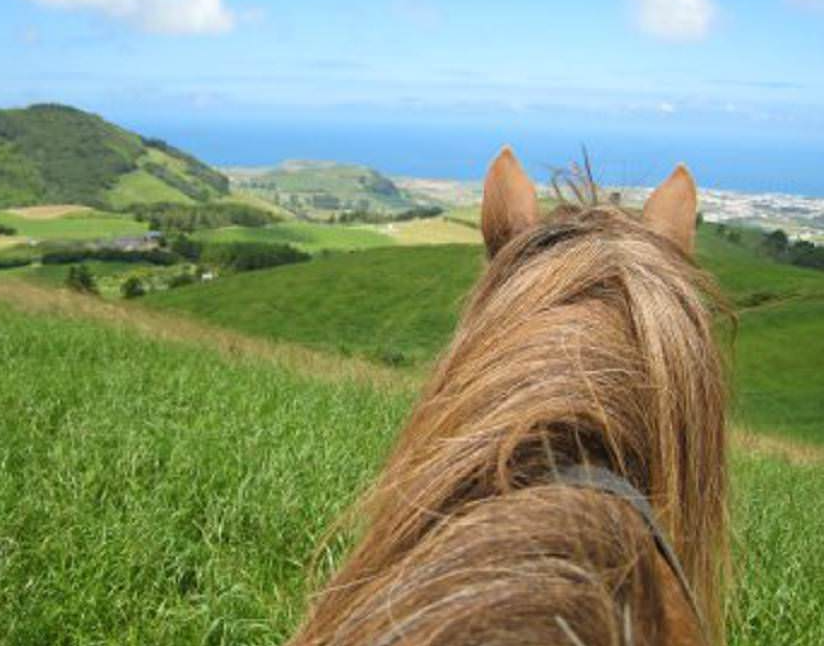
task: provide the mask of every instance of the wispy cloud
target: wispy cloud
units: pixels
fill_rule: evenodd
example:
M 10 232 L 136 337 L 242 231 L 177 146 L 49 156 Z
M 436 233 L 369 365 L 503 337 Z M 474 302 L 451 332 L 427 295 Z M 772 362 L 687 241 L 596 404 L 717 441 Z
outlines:
M 635 5 L 638 22 L 643 31 L 657 38 L 670 41 L 690 41 L 701 40 L 709 34 L 717 13 L 717 9 L 711 0 L 632 0 Z
M 123 20 L 142 30 L 154 33 L 173 34 L 211 34 L 229 31 L 234 27 L 236 20 L 235 14 L 225 6 L 223 0 L 30 0 L 40 5 L 71 10 L 90 10 L 99 12 L 113 18 Z

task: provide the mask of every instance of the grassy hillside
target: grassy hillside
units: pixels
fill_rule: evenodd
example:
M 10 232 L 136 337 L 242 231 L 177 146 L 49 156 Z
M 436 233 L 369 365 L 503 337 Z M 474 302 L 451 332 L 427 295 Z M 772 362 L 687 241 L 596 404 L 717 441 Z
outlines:
M 228 180 L 196 159 L 158 140 L 145 139 L 108 122 L 99 117 L 70 107 L 49 104 L 32 106 L 26 109 L 0 110 L 0 207 L 69 203 L 103 207 L 123 208 L 134 202 L 204 200 L 228 194 Z
M 387 394 L 364 384 L 311 381 L 269 366 L 231 364 L 206 351 L 148 341 L 82 322 L 15 314 L 0 305 L 0 354 L 5 364 L 0 379 L 0 433 L 4 439 L 0 448 L 0 547 L 2 555 L 0 642 L 11 645 L 54 643 L 166 644 L 280 643 L 297 620 L 309 556 L 328 525 L 374 470 L 406 408 L 407 396 Z
M 390 213 L 401 212 L 415 207 L 419 204 L 386 177 L 367 166 L 341 164 L 326 162 L 293 161 L 285 163 L 273 170 L 259 173 L 238 172 L 233 176 L 237 187 L 277 202 L 296 213 L 315 218 L 326 219 L 329 215 L 343 211 L 358 211 L 376 213 Z
M 431 360 L 451 336 L 463 298 L 482 270 L 482 251 L 478 246 L 449 245 L 441 247 L 419 247 L 380 249 L 319 259 L 312 263 L 228 278 L 218 282 L 150 296 L 146 301 L 151 306 L 184 312 L 226 327 L 269 338 L 293 341 L 314 347 L 359 354 L 390 363 L 413 364 Z M 716 276 L 733 303 L 741 312 L 741 326 L 736 347 L 739 422 L 770 432 L 785 432 L 824 443 L 824 432 L 820 424 L 824 394 L 818 373 L 824 362 L 824 338 L 820 333 L 824 312 L 824 273 L 775 263 L 717 235 L 713 227 L 702 227 L 699 236 L 699 262 Z
M 99 212 L 85 212 L 76 217 L 63 217 L 51 219 L 33 219 L 7 213 L 0 212 L 0 224 L 15 229 L 18 237 L 40 241 L 59 240 L 90 240 L 139 235 L 146 232 L 148 225 L 129 219 Z
M 161 644 L 283 643 L 301 618 L 313 551 L 337 515 L 374 474 L 409 406 L 410 393 L 378 388 L 364 382 L 335 381 L 327 374 L 300 377 L 265 361 L 228 360 L 212 352 L 178 343 L 158 342 L 82 320 L 17 313 L 0 304 L 0 350 L 5 368 L 0 375 L 0 431 L 4 440 L 0 445 L 0 547 L 3 556 L 0 584 L 0 642 L 14 646 L 48 643 Z M 824 484 L 821 465 L 795 466 L 777 460 L 739 455 L 734 464 L 736 549 L 740 580 L 729 632 L 731 645 L 820 644 L 824 639 L 820 613 L 824 598 L 824 511 L 819 493 Z M 321 559 L 325 565 L 335 560 L 347 538 L 337 537 Z
M 275 224 L 264 228 L 232 227 L 199 231 L 193 236 L 197 239 L 206 242 L 263 242 L 288 243 L 312 253 L 324 250 L 352 250 L 391 246 L 394 239 L 367 227 L 359 226 L 334 226 L 298 221 L 291 221 Z
M 482 255 L 479 247 L 446 245 L 441 247 L 419 247 L 375 249 L 354 254 L 339 254 L 317 259 L 311 263 L 227 278 L 208 285 L 200 285 L 171 292 L 154 294 L 145 301 L 153 306 L 183 311 L 217 324 L 261 336 L 292 341 L 318 348 L 365 355 L 392 363 L 415 363 L 431 359 L 454 328 L 462 299 L 481 270 Z

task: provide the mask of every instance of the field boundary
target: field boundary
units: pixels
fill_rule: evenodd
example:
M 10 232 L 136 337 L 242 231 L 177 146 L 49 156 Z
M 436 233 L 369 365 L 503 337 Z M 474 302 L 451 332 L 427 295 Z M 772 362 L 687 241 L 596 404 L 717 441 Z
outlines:
M 228 359 L 261 362 L 275 364 L 295 374 L 325 381 L 351 380 L 365 382 L 381 387 L 414 390 L 420 386 L 420 374 L 416 372 L 403 372 L 374 364 L 362 359 L 331 355 L 295 344 L 277 343 L 199 322 L 183 316 L 151 311 L 133 303 L 114 303 L 95 297 L 75 293 L 70 290 L 40 287 L 19 279 L 0 280 L 0 300 L 19 311 L 35 314 L 45 314 L 74 319 L 83 319 L 135 332 L 141 336 L 156 340 L 182 343 L 213 351 Z
M 733 429 L 731 433 L 731 446 L 750 455 L 781 459 L 795 466 L 807 466 L 824 465 L 824 447 L 770 434 L 744 429 Z
M 4 210 L 8 213 L 32 220 L 45 220 L 58 219 L 68 215 L 80 214 L 94 211 L 91 207 L 81 205 L 59 204 L 53 205 L 42 205 L 27 207 L 9 208 Z

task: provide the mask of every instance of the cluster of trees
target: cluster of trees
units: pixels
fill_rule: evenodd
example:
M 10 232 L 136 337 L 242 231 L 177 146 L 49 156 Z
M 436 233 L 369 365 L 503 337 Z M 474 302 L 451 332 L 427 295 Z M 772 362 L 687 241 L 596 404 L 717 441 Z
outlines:
M 311 256 L 287 244 L 262 243 L 254 242 L 237 242 L 224 244 L 212 244 L 205 247 L 199 259 L 206 264 L 216 265 L 238 272 L 249 271 L 308 261 Z
M 189 205 L 174 203 L 160 203 L 156 204 L 136 205 L 131 209 L 136 220 L 140 222 L 148 222 L 150 229 L 158 231 L 173 231 L 190 233 L 200 229 L 209 229 L 229 226 L 262 227 L 280 221 L 280 218 L 269 212 L 249 205 L 237 203 L 213 203 Z
M 258 242 L 244 242 L 203 244 L 184 235 L 180 235 L 171 242 L 170 250 L 178 256 L 194 263 L 201 262 L 208 265 L 218 266 L 235 271 L 247 271 L 306 261 L 312 257 L 288 244 Z
M 88 294 L 97 294 L 99 293 L 95 279 L 90 269 L 84 264 L 74 265 L 70 267 L 66 279 L 66 286 L 75 291 Z
M 180 261 L 180 257 L 173 252 L 161 249 L 133 250 L 126 250 L 108 247 L 94 248 L 69 247 L 61 249 L 45 252 L 40 261 L 45 265 L 55 265 L 80 263 L 91 260 L 132 263 L 146 263 L 163 266 L 170 266 Z
M 824 270 L 824 247 L 818 246 L 811 242 L 804 240 L 791 241 L 783 230 L 779 229 L 764 235 L 762 245 L 769 255 L 780 261 L 803 267 Z
M 196 201 L 201 202 L 208 200 L 210 196 L 209 190 L 201 184 L 190 181 L 161 164 L 150 162 L 143 165 L 144 170 L 162 181 L 166 184 L 178 190 L 188 197 Z
M 0 270 L 7 269 L 11 269 L 30 265 L 33 261 L 33 259 L 29 257 L 16 256 L 18 257 L 4 257 L 0 258 Z
M 145 146 L 159 150 L 185 163 L 187 173 L 198 179 L 205 184 L 209 186 L 221 195 L 228 195 L 229 191 L 229 181 L 227 177 L 221 173 L 204 164 L 192 156 L 170 145 L 161 139 L 141 137 L 141 141 Z

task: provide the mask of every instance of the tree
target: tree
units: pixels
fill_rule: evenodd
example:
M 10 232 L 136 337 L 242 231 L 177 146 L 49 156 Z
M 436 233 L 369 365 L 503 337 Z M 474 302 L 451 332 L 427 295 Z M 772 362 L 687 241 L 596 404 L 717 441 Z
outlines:
M 142 282 L 139 278 L 133 276 L 128 278 L 127 280 L 123 282 L 120 288 L 121 294 L 125 299 L 131 299 L 140 297 L 146 294 L 146 290 Z
M 778 229 L 764 236 L 763 245 L 769 254 L 776 257 L 783 256 L 787 251 L 789 247 L 789 240 L 784 230 Z
M 66 281 L 66 285 L 71 289 L 82 293 L 91 294 L 98 294 L 98 289 L 93 274 L 85 264 L 76 265 L 70 266 Z

